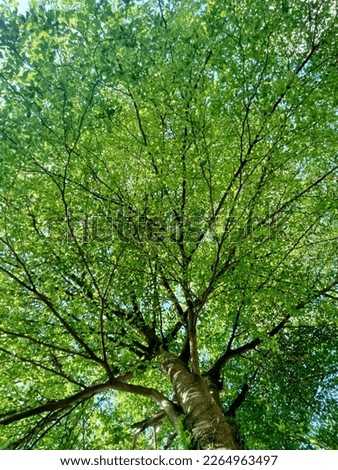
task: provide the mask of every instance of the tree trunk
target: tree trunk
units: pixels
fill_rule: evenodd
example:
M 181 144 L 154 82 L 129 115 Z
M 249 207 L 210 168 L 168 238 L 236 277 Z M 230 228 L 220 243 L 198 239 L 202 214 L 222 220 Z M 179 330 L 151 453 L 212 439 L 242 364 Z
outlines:
M 166 353 L 161 366 L 163 371 L 168 374 L 173 386 L 175 397 L 175 401 L 179 403 L 184 413 L 184 427 L 191 433 L 192 439 L 192 448 L 205 450 L 210 449 L 226 449 L 230 450 L 239 449 L 240 447 L 235 437 L 233 429 L 226 420 L 221 407 L 215 387 L 209 386 L 205 380 L 200 376 L 189 371 L 183 362 L 177 357 L 169 353 Z

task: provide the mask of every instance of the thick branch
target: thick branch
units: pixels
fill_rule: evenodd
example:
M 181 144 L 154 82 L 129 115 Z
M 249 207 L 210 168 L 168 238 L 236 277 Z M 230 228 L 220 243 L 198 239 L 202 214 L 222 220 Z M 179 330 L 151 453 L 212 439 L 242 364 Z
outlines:
M 165 412 L 171 422 L 175 425 L 182 414 L 178 410 L 176 405 L 170 400 L 163 395 L 157 390 L 153 388 L 150 388 L 138 385 L 130 384 L 118 381 L 114 381 L 112 388 L 118 391 L 137 394 L 143 396 L 153 399 Z
M 228 409 L 225 413 L 226 416 L 233 417 L 236 415 L 236 412 L 244 402 L 250 389 L 250 387 L 249 382 L 245 382 L 240 391 Z M 251 378 L 250 382 L 255 379 L 258 371 L 257 369 Z
M 231 358 L 239 356 L 253 349 L 263 342 L 263 340 L 259 338 L 255 338 L 255 339 L 235 349 L 227 349 L 225 353 L 221 356 L 218 359 L 205 375 L 207 375 L 217 380 L 220 376 L 221 371 L 225 365 Z M 268 337 L 272 337 L 276 335 L 284 327 L 291 317 L 291 315 L 287 315 L 280 323 L 269 332 L 267 334 Z
M 102 384 L 91 386 L 80 392 L 66 398 L 57 401 L 53 400 L 47 402 L 43 405 L 20 412 L 12 412 L 7 416 L 0 420 L 0 424 L 7 425 L 17 421 L 46 412 L 54 411 L 64 409 L 75 403 L 88 399 L 94 395 L 105 391 L 112 388 L 112 385 L 108 382 Z
M 239 356 L 255 348 L 259 345 L 264 341 L 260 338 L 256 338 L 251 341 L 235 349 L 227 348 L 224 354 L 220 356 L 206 374 L 207 375 L 213 378 L 219 379 L 221 371 L 225 365 L 231 358 Z M 300 310 L 310 303 L 312 302 L 322 295 L 330 291 L 334 287 L 338 284 L 338 280 L 335 279 L 330 283 L 323 288 L 317 291 L 315 291 L 313 296 L 306 300 L 301 302 L 295 306 L 295 310 Z M 293 316 L 290 314 L 284 317 L 274 328 L 267 333 L 267 337 L 271 338 L 279 333 L 285 326 L 291 318 Z
M 72 327 L 63 317 L 57 310 L 54 305 L 47 296 L 38 291 L 33 282 L 30 276 L 29 277 L 30 285 L 26 283 L 10 271 L 4 267 L 0 265 L 0 270 L 2 271 L 19 285 L 32 294 L 40 301 L 46 305 L 51 312 L 60 322 L 68 332 L 83 348 L 88 354 L 91 359 L 98 363 L 102 364 L 103 362 L 92 350 L 86 343 Z M 27 267 L 25 271 L 27 274 Z

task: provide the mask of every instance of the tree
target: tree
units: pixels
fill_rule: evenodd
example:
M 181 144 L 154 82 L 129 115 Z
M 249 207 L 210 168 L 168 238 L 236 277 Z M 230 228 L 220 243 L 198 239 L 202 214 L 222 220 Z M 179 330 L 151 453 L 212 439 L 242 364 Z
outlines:
M 12 449 L 132 448 L 265 449 L 310 449 L 335 447 L 337 414 L 337 202 L 334 184 L 337 180 L 335 56 L 338 36 L 334 34 L 334 2 L 318 0 L 258 1 L 132 1 L 113 6 L 108 0 L 63 1 L 34 3 L 24 16 L 13 6 L 1 6 L 1 92 L 0 285 L 1 425 L 2 447 Z

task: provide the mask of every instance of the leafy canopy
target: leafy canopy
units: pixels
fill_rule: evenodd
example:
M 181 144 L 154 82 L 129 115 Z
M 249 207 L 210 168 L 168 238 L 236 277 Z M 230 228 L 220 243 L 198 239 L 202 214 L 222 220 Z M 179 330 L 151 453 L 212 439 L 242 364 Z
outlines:
M 334 2 L 317 0 L 249 1 L 125 1 L 115 4 L 105 0 L 34 2 L 24 16 L 10 3 L 0 6 L 0 268 L 1 444 L 3 448 L 69 449 L 183 447 L 184 432 L 177 436 L 145 390 L 156 390 L 172 399 L 171 385 L 159 368 L 163 349 L 181 356 L 196 371 L 216 377 L 224 385 L 221 400 L 247 448 L 335 448 L 337 431 L 337 234 L 336 63 L 337 37 L 334 33 Z M 132 424 L 150 419 L 133 430 Z M 116 378 L 121 385 L 109 387 Z

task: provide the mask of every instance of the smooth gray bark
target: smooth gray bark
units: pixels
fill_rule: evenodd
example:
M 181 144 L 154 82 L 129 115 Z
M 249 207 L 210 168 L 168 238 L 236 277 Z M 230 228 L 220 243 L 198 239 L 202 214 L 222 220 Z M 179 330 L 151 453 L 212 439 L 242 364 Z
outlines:
M 174 389 L 175 399 L 182 408 L 184 415 L 184 424 L 187 430 L 191 433 L 192 439 L 192 447 L 198 449 L 239 449 L 240 447 L 236 441 L 232 426 L 228 423 L 224 415 L 218 398 L 218 394 L 214 387 L 209 384 L 202 376 L 190 372 L 184 363 L 177 357 L 169 353 L 165 353 L 162 363 L 162 369 L 170 378 Z

